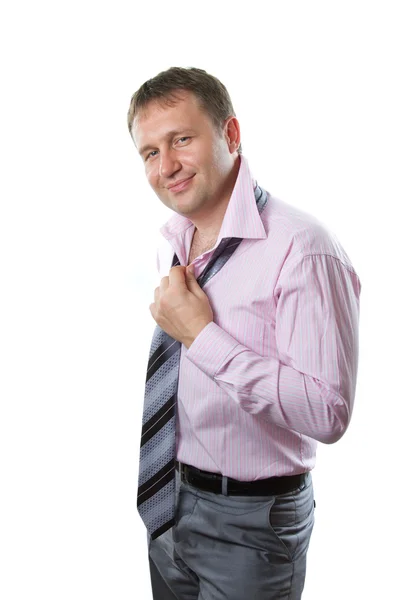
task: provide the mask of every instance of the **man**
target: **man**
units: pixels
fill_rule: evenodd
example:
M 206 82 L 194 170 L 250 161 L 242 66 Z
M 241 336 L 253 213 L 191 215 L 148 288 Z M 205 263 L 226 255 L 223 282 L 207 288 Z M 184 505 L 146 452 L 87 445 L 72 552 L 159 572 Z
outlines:
M 146 385 L 139 476 L 138 509 L 148 529 L 149 556 L 154 598 L 192 600 L 300 599 L 304 585 L 307 551 L 314 522 L 314 496 L 310 471 L 314 468 L 317 442 L 334 443 L 340 439 L 349 425 L 355 393 L 358 357 L 359 279 L 340 243 L 318 220 L 270 195 L 253 180 L 246 160 L 241 152 L 240 129 L 226 88 L 216 78 L 199 69 L 170 68 L 142 85 L 132 98 L 128 116 L 129 131 L 144 163 L 147 179 L 160 200 L 176 213 L 161 230 L 165 240 L 157 258 L 161 281 L 149 310 L 158 325 L 151 346 Z

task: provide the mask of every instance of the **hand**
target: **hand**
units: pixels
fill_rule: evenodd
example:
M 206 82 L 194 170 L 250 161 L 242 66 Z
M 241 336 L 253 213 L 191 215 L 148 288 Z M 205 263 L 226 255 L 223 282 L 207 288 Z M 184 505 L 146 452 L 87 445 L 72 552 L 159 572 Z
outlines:
M 200 332 L 208 323 L 213 321 L 213 314 L 207 296 L 197 282 L 191 267 L 177 266 L 170 269 L 169 277 L 163 277 L 154 294 L 154 302 L 150 306 L 151 314 L 160 327 L 173 338 L 184 344 L 188 348 Z

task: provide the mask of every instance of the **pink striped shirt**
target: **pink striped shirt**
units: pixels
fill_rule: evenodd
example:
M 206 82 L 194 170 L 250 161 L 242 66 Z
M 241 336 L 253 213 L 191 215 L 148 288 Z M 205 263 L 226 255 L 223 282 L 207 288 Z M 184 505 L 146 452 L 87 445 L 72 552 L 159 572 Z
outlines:
M 246 159 L 242 156 L 238 177 L 214 248 L 194 260 L 196 278 L 201 273 L 223 237 L 239 237 L 244 239 L 226 264 L 204 287 L 213 311 L 214 321 L 206 326 L 188 349 L 182 345 L 177 410 L 177 460 L 196 467 L 244 481 L 305 472 L 314 468 L 317 442 L 332 443 L 341 438 L 349 424 L 355 395 L 358 360 L 358 336 L 360 281 L 347 255 L 335 236 L 314 217 L 272 196 L 260 216 L 255 202 L 253 181 Z M 183 266 L 187 264 L 194 226 L 186 217 L 176 214 L 160 229 L 166 241 L 158 253 L 159 276 L 168 275 L 174 251 Z

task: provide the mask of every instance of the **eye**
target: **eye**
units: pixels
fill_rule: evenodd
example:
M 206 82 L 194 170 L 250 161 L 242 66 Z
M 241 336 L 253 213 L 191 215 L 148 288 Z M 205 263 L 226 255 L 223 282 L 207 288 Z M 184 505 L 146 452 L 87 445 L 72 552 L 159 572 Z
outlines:
M 157 152 L 155 149 L 154 151 L 152 151 L 146 156 L 145 160 L 146 162 L 149 158 L 153 158 Z
M 188 136 L 185 136 L 180 138 L 176 141 L 179 142 L 185 143 L 186 141 L 192 139 Z

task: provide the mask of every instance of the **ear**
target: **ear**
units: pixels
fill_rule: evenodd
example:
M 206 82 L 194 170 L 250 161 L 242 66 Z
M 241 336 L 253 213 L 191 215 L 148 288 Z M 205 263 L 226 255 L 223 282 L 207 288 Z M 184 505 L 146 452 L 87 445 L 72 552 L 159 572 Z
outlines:
M 236 117 L 232 116 L 225 121 L 224 132 L 225 136 L 229 149 L 232 154 L 237 151 L 240 144 L 241 139 L 240 130 L 240 126 L 238 121 Z

